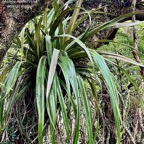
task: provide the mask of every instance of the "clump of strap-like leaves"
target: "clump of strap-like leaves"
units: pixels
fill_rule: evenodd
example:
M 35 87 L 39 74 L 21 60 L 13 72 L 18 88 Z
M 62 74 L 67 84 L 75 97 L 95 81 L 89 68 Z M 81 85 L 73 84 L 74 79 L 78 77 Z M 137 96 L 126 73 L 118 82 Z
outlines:
M 1 92 L 0 111 L 0 131 L 2 142 L 7 141 L 17 142 L 36 143 L 74 143 L 83 142 L 83 140 L 87 143 L 93 144 L 100 140 L 99 133 L 100 128 L 99 123 L 104 122 L 102 111 L 98 98 L 98 94 L 102 93 L 103 85 L 106 90 L 107 98 L 108 99 L 111 112 L 111 118 L 114 124 L 114 141 L 120 142 L 122 129 L 120 128 L 121 118 L 118 99 L 119 95 L 118 90 L 118 84 L 109 69 L 104 57 L 91 47 L 90 49 L 86 41 L 101 30 L 108 28 L 116 22 L 121 20 L 127 16 L 132 14 L 121 16 L 103 24 L 92 28 L 90 28 L 91 23 L 88 26 L 81 34 L 76 37 L 77 28 L 85 19 L 89 18 L 91 22 L 90 12 L 86 11 L 84 13 L 80 13 L 80 8 L 83 0 L 79 0 L 73 10 L 68 7 L 69 1 L 63 7 L 55 1 L 53 2 L 53 6 L 52 10 L 46 9 L 42 15 L 29 22 L 23 29 L 19 36 L 14 40 L 11 51 L 8 55 L 11 59 L 7 59 L 6 62 L 5 68 L 9 67 L 8 61 L 12 66 L 10 72 L 8 72 L 6 78 L 2 84 Z M 67 17 L 70 11 L 72 11 L 72 15 Z M 7 134 L 10 139 L 5 139 Z

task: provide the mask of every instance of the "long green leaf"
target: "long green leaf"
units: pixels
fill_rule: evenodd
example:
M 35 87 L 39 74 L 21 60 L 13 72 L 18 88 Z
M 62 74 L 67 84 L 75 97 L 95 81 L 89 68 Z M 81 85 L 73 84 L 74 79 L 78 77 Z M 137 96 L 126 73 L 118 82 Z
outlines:
M 76 98 L 77 105 L 77 111 L 75 108 L 72 100 L 73 108 L 73 110 L 76 110 L 75 113 L 74 111 L 75 115 L 76 122 L 75 127 L 75 129 L 73 141 L 74 144 L 77 144 L 79 136 L 79 131 L 80 121 L 79 123 L 80 119 L 80 105 L 79 94 L 78 85 L 77 76 L 76 74 L 74 65 L 72 61 L 66 56 L 62 56 L 61 55 L 59 64 L 62 70 L 64 76 L 67 81 L 69 81 L 70 85 L 71 83 L 72 90 Z
M 93 128 L 92 121 L 91 108 L 89 102 L 88 96 L 87 96 L 83 80 L 81 80 L 83 79 L 79 77 L 78 81 L 79 83 L 80 90 L 83 103 L 85 115 L 86 119 L 87 129 L 89 144 L 93 144 L 94 143 L 93 139 L 93 135 L 92 128 L 93 130 L 92 126 Z
M 46 106 L 48 114 L 50 120 L 50 124 L 51 138 L 52 144 L 55 144 L 55 138 L 56 140 L 55 135 L 56 120 L 57 116 L 57 95 L 58 97 L 57 91 L 58 87 L 57 89 L 56 78 L 56 74 L 53 79 L 53 81 L 49 95 L 49 96 L 46 102 Z
M 19 62 L 17 62 L 9 73 L 4 82 L 2 89 L 2 93 L 0 95 L 0 133 L 3 128 L 3 121 L 4 107 L 5 99 L 9 93 L 12 89 L 17 79 L 19 70 L 21 65 L 21 63 Z
M 126 18 L 127 17 L 129 17 L 135 14 L 138 14 L 136 13 L 128 13 L 130 14 L 125 14 L 111 20 L 99 26 L 97 26 L 87 33 L 82 39 L 84 41 L 86 41 L 88 39 L 102 30 L 107 29 L 111 27 L 113 27 L 111 26 L 115 24 L 115 23 L 120 21 Z
M 100 70 L 102 75 L 103 75 L 105 81 L 109 94 L 112 107 L 114 114 L 115 123 L 117 131 L 118 142 L 120 143 L 120 120 L 121 118 L 120 113 L 118 100 L 116 88 L 115 84 L 109 69 L 106 64 L 103 57 L 96 52 L 97 51 L 91 50 L 92 55 L 94 60 L 96 64 Z
M 76 4 L 76 8 L 77 7 L 74 11 L 72 17 L 68 26 L 68 28 L 66 34 L 71 34 L 74 28 L 75 23 L 79 13 L 80 9 L 79 7 L 81 7 L 81 5 L 83 1 L 84 0 L 78 0 Z
M 57 86 L 57 91 L 58 97 L 60 104 L 62 112 L 62 114 L 63 118 L 66 131 L 67 136 L 67 140 L 69 140 L 70 135 L 70 131 L 69 127 L 68 118 L 66 110 L 67 107 L 66 107 L 64 99 L 60 85 L 60 83 L 58 79 L 58 76 L 56 80 Z
M 141 63 L 139 63 L 129 58 L 118 54 L 106 52 L 100 51 L 98 51 L 99 53 L 108 57 L 120 60 L 126 62 L 136 65 L 142 67 L 144 67 L 144 65 Z
M 52 36 L 53 36 L 57 28 L 62 21 L 62 20 L 66 13 L 67 13 L 72 9 L 68 8 L 62 12 L 54 22 L 52 26 L 51 27 L 49 34 Z
M 41 144 L 42 142 L 43 135 L 44 121 L 45 105 L 44 101 L 45 91 L 44 83 L 45 79 L 46 65 L 46 57 L 44 56 L 42 57 L 41 57 L 38 65 L 36 77 L 36 100 L 37 104 L 38 116 L 38 144 Z

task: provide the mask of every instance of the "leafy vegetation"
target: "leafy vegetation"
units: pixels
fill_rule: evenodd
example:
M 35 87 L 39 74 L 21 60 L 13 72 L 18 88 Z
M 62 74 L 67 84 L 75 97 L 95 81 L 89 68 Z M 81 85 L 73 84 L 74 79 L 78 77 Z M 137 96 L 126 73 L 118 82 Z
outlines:
M 136 123 L 139 121 L 135 118 L 136 110 L 141 106 L 143 109 L 143 101 L 141 96 L 142 92 L 141 83 L 140 67 L 144 67 L 143 64 L 135 61 L 131 52 L 133 48 L 133 41 L 128 32 L 131 29 L 120 29 L 115 40 L 106 45 L 101 47 L 97 50 L 89 46 L 88 39 L 102 30 L 110 28 L 115 25 L 119 21 L 132 14 L 124 15 L 107 22 L 101 25 L 91 28 L 91 12 L 83 12 L 79 11 L 83 0 L 79 0 L 74 9 L 68 9 L 69 2 L 62 6 L 54 0 L 52 9 L 46 9 L 43 14 L 30 21 L 23 29 L 19 36 L 14 41 L 9 52 L 8 52 L 1 69 L 3 74 L 0 78 L 1 87 L 0 112 L 0 130 L 1 142 L 22 143 L 72 143 L 88 143 L 92 144 L 97 142 L 110 143 L 130 142 L 135 143 L 143 140 L 142 129 L 137 136 L 136 132 L 138 129 Z M 76 33 L 79 28 L 79 24 L 84 22 L 88 18 L 90 19 L 86 30 L 76 37 Z M 143 34 L 137 33 L 140 40 L 139 47 L 140 60 L 143 62 L 143 49 L 142 40 Z M 137 29 L 143 28 L 143 23 Z

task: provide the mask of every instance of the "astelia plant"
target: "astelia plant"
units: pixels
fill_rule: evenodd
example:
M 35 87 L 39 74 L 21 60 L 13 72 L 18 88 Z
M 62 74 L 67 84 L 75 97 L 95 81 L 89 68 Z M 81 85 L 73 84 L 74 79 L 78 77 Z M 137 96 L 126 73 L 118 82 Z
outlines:
M 121 132 L 120 125 L 121 118 L 119 106 L 117 85 L 118 85 L 108 67 L 103 56 L 94 49 L 88 47 L 87 42 L 88 39 L 100 31 L 111 27 L 115 23 L 123 19 L 127 16 L 131 16 L 133 14 L 129 14 L 121 16 L 103 24 L 90 29 L 90 24 L 87 24 L 87 28 L 77 38 L 75 34 L 78 29 L 80 24 L 86 19 L 90 18 L 90 12 L 80 13 L 82 0 L 78 0 L 75 7 L 71 9 L 68 7 L 69 1 L 62 6 L 57 1 L 53 1 L 53 8 L 50 10 L 46 9 L 43 14 L 29 22 L 24 28 L 18 37 L 14 41 L 12 47 L 19 50 L 13 57 L 13 63 L 16 63 L 8 75 L 2 86 L 2 90 L 0 104 L 0 133 L 4 132 L 8 121 L 11 109 L 19 99 L 22 99 L 22 96 L 33 97 L 32 102 L 36 107 L 35 111 L 37 114 L 37 120 L 38 130 L 36 140 L 37 138 L 39 144 L 43 143 L 43 138 L 46 134 L 46 129 L 49 127 L 51 143 L 56 143 L 56 124 L 58 117 L 58 111 L 59 109 L 62 116 L 66 136 L 64 140 L 67 143 L 71 143 L 78 144 L 80 133 L 80 123 L 81 115 L 84 115 L 87 139 L 87 143 L 91 144 L 95 143 L 98 127 L 92 128 L 95 124 L 92 118 L 92 111 L 89 98 L 88 87 L 91 91 L 92 96 L 96 101 L 97 97 L 97 91 L 95 88 L 97 84 L 101 88 L 99 77 L 102 78 L 107 89 L 113 111 L 116 130 L 116 138 L 118 143 L 120 143 Z M 23 127 L 20 111 L 18 111 L 18 118 L 21 130 L 28 144 L 32 142 L 29 135 Z M 72 132 L 69 116 L 70 109 L 72 109 L 72 113 L 75 120 L 74 125 L 74 131 Z M 98 101 L 94 102 L 98 105 Z M 98 111 L 96 107 L 94 111 Z

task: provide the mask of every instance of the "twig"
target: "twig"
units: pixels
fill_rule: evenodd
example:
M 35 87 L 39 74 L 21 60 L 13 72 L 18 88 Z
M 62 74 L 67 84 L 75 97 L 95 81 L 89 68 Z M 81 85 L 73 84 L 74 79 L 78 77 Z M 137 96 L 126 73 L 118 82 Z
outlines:
M 136 143 L 133 136 L 132 135 L 130 131 L 124 123 L 124 127 L 130 138 L 130 140 L 133 144 L 137 144 Z
M 138 132 L 139 122 L 137 118 L 136 124 L 134 130 L 134 137 L 133 135 L 134 139 L 136 139 L 136 136 Z M 137 112 L 138 114 L 138 111 Z
M 140 107 L 138 110 L 138 114 L 139 126 L 141 129 L 142 133 L 144 133 L 143 118 L 142 117 L 142 109 Z
M 134 51 L 133 49 L 132 53 L 134 57 L 137 62 L 141 63 L 140 59 L 138 55 L 138 41 L 137 37 L 136 30 L 135 26 L 133 26 L 133 35 L 134 47 Z M 133 12 L 135 12 L 136 6 L 136 1 L 138 0 L 133 0 Z M 142 67 L 140 67 L 141 71 L 141 75 L 142 75 L 144 81 L 144 68 Z M 136 21 L 136 17 L 137 16 L 133 15 L 132 20 L 133 23 L 137 22 Z
M 140 59 L 138 55 L 138 43 L 137 39 L 136 30 L 135 26 L 133 26 L 133 35 L 134 47 L 134 51 L 133 49 L 132 53 L 134 57 L 137 62 L 141 63 Z M 142 109 L 140 108 L 139 107 L 137 112 L 138 114 L 138 118 L 136 126 L 134 132 L 134 140 L 135 138 L 137 130 L 138 132 L 140 128 L 141 130 L 144 134 L 144 129 L 142 117 Z M 144 68 L 142 67 L 140 67 L 141 71 L 140 70 L 141 74 L 142 78 L 143 76 L 142 85 L 142 97 L 144 100 L 143 96 L 144 98 L 144 84 L 143 86 L 144 80 Z M 135 7 L 136 5 L 136 1 L 138 0 L 133 0 L 133 11 L 135 12 L 136 7 Z M 132 18 L 132 22 L 135 22 L 136 20 L 135 14 Z

